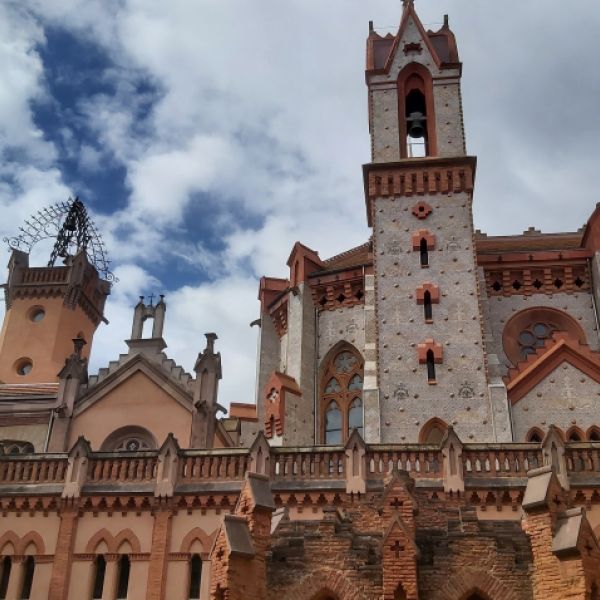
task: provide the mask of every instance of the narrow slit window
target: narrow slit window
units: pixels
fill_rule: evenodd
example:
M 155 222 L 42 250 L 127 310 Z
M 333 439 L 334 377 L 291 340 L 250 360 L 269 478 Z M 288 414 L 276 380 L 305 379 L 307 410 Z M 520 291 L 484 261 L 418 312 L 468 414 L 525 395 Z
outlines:
M 92 600 L 96 600 L 101 599 L 103 594 L 104 582 L 106 570 L 106 563 L 105 559 L 103 555 L 99 555 L 95 560 L 94 571 L 94 579 L 92 596 Z
M 435 363 L 434 354 L 431 349 L 427 351 L 426 357 L 427 371 L 428 382 L 436 382 Z
M 117 596 L 117 600 L 126 600 L 128 592 L 128 588 L 130 571 L 130 561 L 128 555 L 122 555 L 119 560 L 118 567 L 118 575 Z
M 424 315 L 425 321 L 432 321 L 432 307 L 431 294 L 429 291 L 425 291 L 423 304 L 424 308 Z
M 428 266 L 429 264 L 429 259 L 427 241 L 425 238 L 422 238 L 420 242 L 420 262 L 421 266 Z
M 31 590 L 33 581 L 35 566 L 34 556 L 28 556 L 25 561 L 24 566 L 24 570 L 22 588 L 20 598 L 22 600 L 29 600 L 31 594 Z
M 0 583 L 0 600 L 5 600 L 6 598 L 8 587 L 12 566 L 12 561 L 11 557 L 7 556 L 2 560 L 1 566 Z
M 190 564 L 190 571 L 189 594 L 189 600 L 199 600 L 200 598 L 201 579 L 202 563 L 200 556 L 198 554 L 194 554 L 191 559 Z

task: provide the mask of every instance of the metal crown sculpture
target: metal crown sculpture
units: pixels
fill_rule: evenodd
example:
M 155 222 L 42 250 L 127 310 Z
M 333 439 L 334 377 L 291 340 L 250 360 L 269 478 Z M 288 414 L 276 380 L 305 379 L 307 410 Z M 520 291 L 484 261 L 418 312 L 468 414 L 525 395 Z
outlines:
M 57 238 L 47 266 L 54 266 L 58 257 L 67 259 L 84 249 L 89 260 L 95 267 L 102 278 L 110 282 L 116 282 L 116 278 L 109 268 L 110 262 L 106 248 L 101 236 L 90 218 L 84 205 L 78 198 L 70 199 L 65 202 L 60 202 L 40 210 L 29 219 L 25 221 L 25 225 L 19 228 L 20 233 L 16 236 L 4 239 L 10 249 L 16 249 L 29 253 L 35 244 L 42 240 Z

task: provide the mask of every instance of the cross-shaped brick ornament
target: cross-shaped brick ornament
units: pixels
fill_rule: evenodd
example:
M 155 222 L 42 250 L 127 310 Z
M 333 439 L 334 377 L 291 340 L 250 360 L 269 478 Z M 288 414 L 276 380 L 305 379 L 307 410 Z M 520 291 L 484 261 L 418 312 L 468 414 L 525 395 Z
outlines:
M 216 555 L 218 560 L 221 561 L 225 554 L 223 548 L 219 548 Z
M 397 497 L 395 497 L 393 501 L 389 505 L 397 509 L 402 506 L 403 506 L 403 501 L 402 501 Z
M 400 543 L 397 539 L 391 547 L 390 545 L 390 550 L 394 551 L 397 559 L 398 557 L 399 559 L 400 552 L 403 552 L 406 548 L 402 545 Z

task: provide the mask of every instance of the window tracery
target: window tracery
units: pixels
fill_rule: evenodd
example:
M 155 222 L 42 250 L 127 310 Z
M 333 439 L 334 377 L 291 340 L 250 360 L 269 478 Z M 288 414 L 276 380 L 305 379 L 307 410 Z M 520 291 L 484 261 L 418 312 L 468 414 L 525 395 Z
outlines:
M 325 362 L 325 368 L 322 373 L 321 400 L 321 435 L 325 444 L 342 444 L 347 440 L 354 428 L 362 435 L 364 430 L 363 403 L 362 395 L 363 385 L 363 359 L 357 351 L 349 345 L 344 345 L 331 355 L 330 360 Z
M 555 332 L 565 332 L 573 339 L 585 345 L 586 341 L 585 333 L 577 321 L 564 311 L 548 307 L 532 307 L 515 314 L 507 323 L 502 334 L 503 347 L 508 360 L 514 365 L 526 359 L 529 355 L 533 354 L 551 338 Z
M 155 440 L 151 433 L 142 427 L 134 426 L 129 426 L 118 429 L 108 436 L 101 446 L 101 451 L 118 452 L 134 452 L 157 449 L 157 445 Z
M 12 440 L 4 439 L 6 440 L 0 440 L 0 454 L 8 454 L 12 455 L 29 454 L 34 452 L 34 447 L 31 443 L 26 441 Z

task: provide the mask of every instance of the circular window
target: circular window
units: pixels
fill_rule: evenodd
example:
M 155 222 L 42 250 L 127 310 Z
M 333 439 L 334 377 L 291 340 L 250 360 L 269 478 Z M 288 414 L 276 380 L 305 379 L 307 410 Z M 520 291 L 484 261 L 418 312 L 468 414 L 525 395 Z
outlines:
M 30 310 L 29 317 L 32 322 L 39 322 L 43 320 L 45 316 L 45 310 L 41 307 L 35 307 Z
M 509 361 L 514 365 L 531 355 L 536 353 L 537 349 L 544 347 L 546 341 L 552 338 L 554 332 L 565 332 L 569 337 L 582 343 L 586 342 L 584 332 L 576 320 L 563 311 L 548 307 L 535 307 L 522 311 L 513 316 L 505 326 L 502 336 L 504 350 Z
M 21 376 L 25 376 L 29 374 L 33 367 L 32 360 L 25 358 L 17 362 L 16 369 L 17 374 Z

